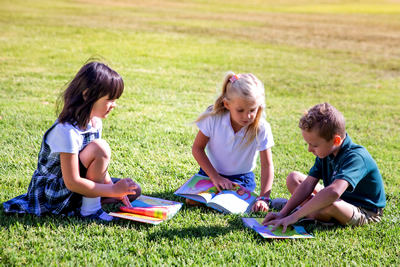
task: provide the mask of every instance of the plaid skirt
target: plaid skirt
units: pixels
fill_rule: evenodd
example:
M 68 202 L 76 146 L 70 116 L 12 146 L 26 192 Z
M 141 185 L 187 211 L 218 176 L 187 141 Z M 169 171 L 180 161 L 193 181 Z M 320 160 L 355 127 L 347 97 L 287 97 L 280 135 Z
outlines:
M 6 213 L 30 213 L 39 216 L 50 214 L 59 215 L 59 214 L 74 215 L 80 208 L 82 199 L 82 195 L 73 192 L 67 189 L 63 179 L 61 170 L 60 157 L 59 153 L 55 153 L 51 154 L 51 149 L 45 140 L 47 135 L 58 123 L 57 121 L 47 130 L 43 137 L 40 151 L 38 157 L 38 161 L 37 168 L 34 173 L 30 182 L 27 193 L 16 197 L 2 204 Z M 100 137 L 99 131 L 96 132 L 82 133 L 80 137 L 83 141 L 79 151 L 83 150 L 87 144 Z

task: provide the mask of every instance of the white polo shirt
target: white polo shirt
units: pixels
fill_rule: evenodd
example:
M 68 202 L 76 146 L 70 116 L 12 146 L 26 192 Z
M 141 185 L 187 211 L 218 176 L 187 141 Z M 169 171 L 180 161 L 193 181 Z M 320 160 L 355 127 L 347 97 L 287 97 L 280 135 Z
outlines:
M 206 147 L 207 155 L 211 163 L 218 173 L 226 175 L 234 175 L 246 173 L 254 170 L 259 152 L 257 151 L 263 151 L 273 146 L 274 144 L 273 138 L 270 125 L 264 118 L 260 118 L 260 128 L 257 137 L 254 141 L 246 146 L 247 140 L 247 135 L 244 141 L 241 141 L 246 131 L 247 127 L 243 127 L 240 131 L 235 134 L 230 122 L 230 111 L 220 115 L 208 116 L 196 124 L 201 132 L 210 139 Z
M 79 154 L 79 150 L 83 143 L 82 134 L 90 132 L 96 133 L 95 132 L 99 131 L 101 139 L 102 126 L 102 122 L 100 118 L 95 117 L 92 119 L 96 120 L 95 126 L 93 128 L 89 123 L 86 130 L 82 130 L 78 127 L 72 125 L 68 123 L 63 124 L 59 123 L 48 133 L 46 138 L 46 142 L 50 147 L 52 153 L 59 153 L 61 152 L 75 154 Z

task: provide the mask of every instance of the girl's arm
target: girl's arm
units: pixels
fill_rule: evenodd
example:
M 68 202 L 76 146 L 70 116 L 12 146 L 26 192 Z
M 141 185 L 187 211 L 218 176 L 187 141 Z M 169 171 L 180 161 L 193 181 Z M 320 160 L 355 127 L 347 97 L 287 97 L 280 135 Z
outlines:
M 218 191 L 226 189 L 230 190 L 234 188 L 235 184 L 229 180 L 219 175 L 218 173 L 212 165 L 205 152 L 205 148 L 210 138 L 206 136 L 199 130 L 198 133 L 193 144 L 192 149 L 192 153 L 194 157 L 200 166 L 206 173 L 210 178 L 213 183 L 216 187 Z
M 78 193 L 86 197 L 122 197 L 128 194 L 134 194 L 136 186 L 133 181 L 129 178 L 122 179 L 115 184 L 97 183 L 88 179 L 80 177 L 79 170 L 79 159 L 77 154 L 64 153 L 60 153 L 61 168 L 64 182 L 66 186 L 70 191 Z
M 270 198 L 270 195 L 272 187 L 274 176 L 274 169 L 272 157 L 272 153 L 271 148 L 269 148 L 265 150 L 260 152 L 261 174 L 261 185 L 260 196 L 263 197 Z M 263 200 L 259 200 L 253 205 L 252 210 L 253 211 L 268 211 L 269 207 L 267 202 Z

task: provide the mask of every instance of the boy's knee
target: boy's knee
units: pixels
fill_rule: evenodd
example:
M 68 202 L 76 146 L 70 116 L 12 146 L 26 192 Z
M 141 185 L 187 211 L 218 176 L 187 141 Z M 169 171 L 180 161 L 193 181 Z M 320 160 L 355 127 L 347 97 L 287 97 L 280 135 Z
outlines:
M 297 171 L 293 171 L 288 175 L 286 179 L 286 184 L 288 189 L 292 194 L 294 191 L 300 183 L 304 181 L 306 177 L 307 176 Z
M 295 184 L 297 185 L 301 183 L 305 179 L 305 175 L 299 172 L 295 171 L 293 171 L 287 176 L 286 180 L 286 184 L 289 185 Z

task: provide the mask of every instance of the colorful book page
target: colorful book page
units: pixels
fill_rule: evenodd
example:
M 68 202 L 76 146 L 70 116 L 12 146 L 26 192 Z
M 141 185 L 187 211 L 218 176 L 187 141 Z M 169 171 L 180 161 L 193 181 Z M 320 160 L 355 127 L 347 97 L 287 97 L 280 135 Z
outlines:
M 244 225 L 249 228 L 252 229 L 265 238 L 273 238 L 277 239 L 294 238 L 313 238 L 313 236 L 307 233 L 303 227 L 301 226 L 292 225 L 288 227 L 285 233 L 282 233 L 283 228 L 284 227 L 280 226 L 272 232 L 271 230 L 273 226 L 272 225 L 266 226 L 261 225 L 261 222 L 265 219 L 263 218 L 242 218 Z
M 145 216 L 143 215 L 129 213 L 121 212 L 110 212 L 109 215 L 120 218 L 130 220 L 146 223 L 152 224 L 156 225 L 162 223 L 160 222 L 166 221 L 163 219 Z
M 183 204 L 183 203 L 152 197 L 141 195 L 135 201 L 131 202 L 132 207 L 133 207 L 140 211 L 139 214 L 129 212 L 125 212 L 127 207 L 121 207 L 122 212 L 114 212 L 108 213 L 112 216 L 120 218 L 142 222 L 154 224 L 158 224 L 166 220 L 171 218 L 179 211 Z M 153 212 L 156 210 L 163 210 L 163 215 L 161 219 L 158 213 Z M 149 211 L 144 211 L 147 209 Z
M 225 190 L 218 192 L 216 188 L 209 177 L 204 176 L 197 174 L 195 174 L 177 190 L 173 194 L 203 203 L 204 203 L 208 206 L 224 213 L 248 213 L 256 199 L 257 195 L 241 186 L 237 185 L 233 190 Z
M 212 199 L 218 191 L 214 185 L 209 177 L 203 176 L 197 174 L 193 176 L 175 192 L 175 194 L 189 198 L 198 201 L 205 203 Z

